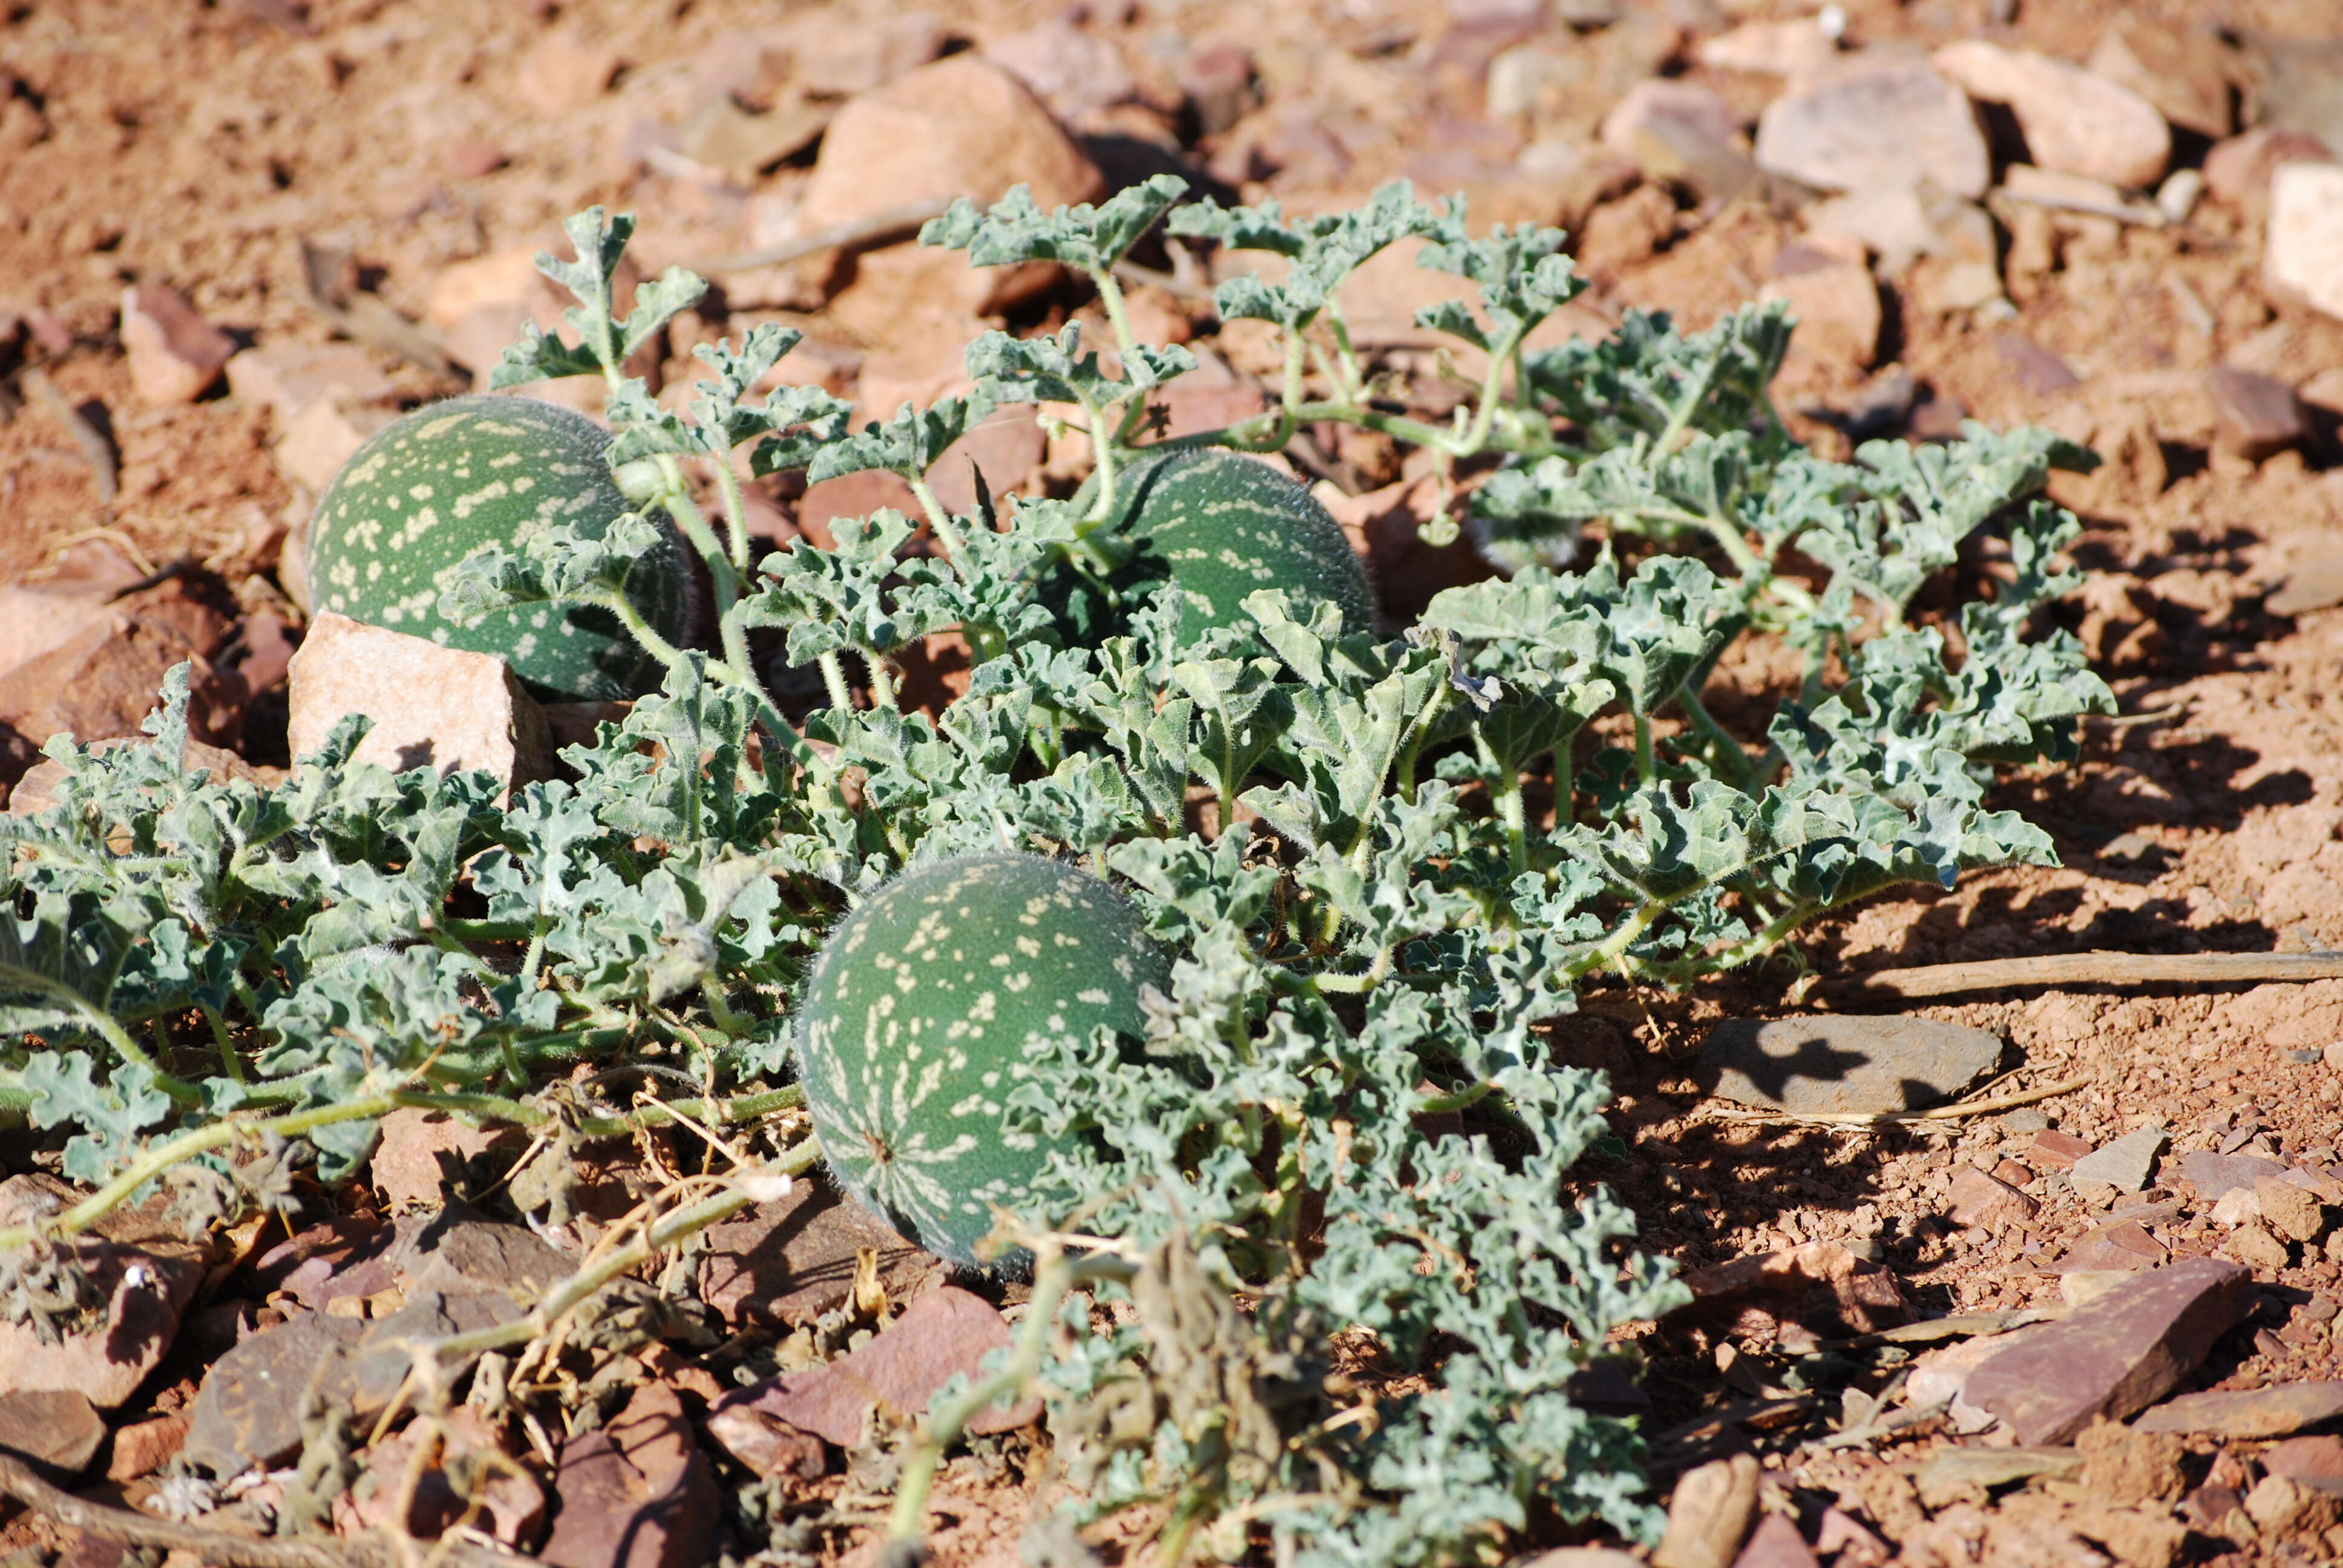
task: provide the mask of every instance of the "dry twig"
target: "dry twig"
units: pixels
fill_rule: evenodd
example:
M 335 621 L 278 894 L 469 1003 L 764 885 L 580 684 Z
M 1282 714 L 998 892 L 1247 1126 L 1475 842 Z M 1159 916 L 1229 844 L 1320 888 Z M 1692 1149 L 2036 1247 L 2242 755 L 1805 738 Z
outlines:
M 230 1568 L 407 1568 L 398 1543 L 371 1535 L 330 1539 L 282 1539 L 250 1537 L 94 1503 L 72 1495 L 41 1479 L 25 1461 L 0 1451 L 0 1492 L 58 1523 L 106 1540 L 189 1553 L 205 1563 Z M 501 1550 L 444 1538 L 430 1548 L 431 1560 L 450 1568 L 523 1568 L 534 1560 Z
M 1846 978 L 1845 987 L 1910 998 L 2027 986 L 2074 985 L 2107 986 L 2188 983 L 2231 987 L 2278 981 L 2308 981 L 2343 978 L 2343 953 L 2210 953 L 2166 955 L 2091 952 L 1892 969 Z
M 730 256 L 707 259 L 689 264 L 689 270 L 708 276 L 785 264 L 822 251 L 852 248 L 896 237 L 943 215 L 951 204 L 946 198 L 929 198 L 897 205 L 871 215 L 777 244 Z

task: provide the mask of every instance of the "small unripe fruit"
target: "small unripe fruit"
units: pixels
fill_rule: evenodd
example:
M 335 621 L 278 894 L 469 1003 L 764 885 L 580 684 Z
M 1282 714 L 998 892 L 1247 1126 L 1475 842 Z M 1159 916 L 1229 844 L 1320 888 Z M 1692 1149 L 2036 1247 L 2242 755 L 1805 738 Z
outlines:
M 996 1205 L 1013 1208 L 1044 1168 L 1052 1144 L 1038 1134 L 1004 1129 L 1007 1101 L 1043 1043 L 1087 1038 L 1099 1024 L 1134 1037 L 1145 1028 L 1138 997 L 1142 985 L 1169 986 L 1167 960 L 1141 930 L 1137 910 L 1110 886 L 1071 867 L 1035 856 L 1005 854 L 952 859 L 916 869 L 880 890 L 834 930 L 813 969 L 801 1010 L 798 1046 L 807 1107 L 835 1178 L 849 1193 L 920 1246 L 962 1265 L 978 1266 L 977 1245 L 994 1228 Z
M 1221 448 L 1191 448 L 1134 462 L 1120 479 L 1111 525 L 1162 562 L 1185 605 L 1182 631 L 1191 637 L 1209 627 L 1242 626 L 1251 619 L 1241 601 L 1259 588 L 1283 588 L 1293 614 L 1305 618 L 1318 602 L 1332 601 L 1342 608 L 1345 631 L 1371 630 L 1375 601 L 1363 565 L 1337 522 L 1303 487 L 1263 461 Z
M 320 498 L 307 540 L 312 607 L 462 649 L 498 654 L 542 700 L 614 700 L 656 689 L 663 670 L 606 608 L 536 603 L 499 610 L 462 627 L 441 618 L 438 598 L 462 559 L 486 545 L 515 545 L 537 531 L 565 522 L 595 538 L 632 508 L 603 461 L 609 436 L 584 416 L 558 405 L 520 397 L 476 396 L 425 406 L 384 427 L 350 457 Z M 694 584 L 679 544 L 669 532 L 663 548 L 640 558 L 626 581 L 626 594 L 651 628 L 672 642 L 687 637 Z

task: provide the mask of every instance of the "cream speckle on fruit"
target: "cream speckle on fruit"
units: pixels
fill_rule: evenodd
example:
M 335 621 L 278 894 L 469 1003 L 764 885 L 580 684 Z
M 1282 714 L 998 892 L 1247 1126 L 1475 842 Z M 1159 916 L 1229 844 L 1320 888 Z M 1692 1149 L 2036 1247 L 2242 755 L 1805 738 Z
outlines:
M 834 935 L 816 964 L 800 1016 L 799 1056 L 808 1104 L 840 1184 L 919 1244 L 970 1265 L 1000 1203 L 1011 1203 L 1039 1173 L 1053 1141 L 1011 1123 L 997 1086 L 1029 1077 L 1028 1054 L 1046 1043 L 1086 1038 L 1100 1024 L 1129 1037 L 1143 1032 L 1140 983 L 1169 984 L 1164 956 L 1140 932 L 1136 912 L 1113 890 L 1073 868 L 1034 856 L 989 855 L 940 862 L 908 872 L 868 899 Z M 862 1155 L 876 1141 L 895 1152 L 884 1162 Z
M 469 397 L 429 406 L 389 425 L 359 449 L 321 497 L 308 538 L 312 577 L 335 589 L 322 608 L 427 637 L 439 645 L 499 654 L 542 700 L 603 700 L 636 697 L 657 688 L 664 670 L 604 608 L 582 605 L 523 605 L 491 612 L 460 628 L 440 618 L 438 601 L 464 558 L 487 546 L 511 546 L 532 533 L 564 523 L 595 538 L 633 509 L 611 479 L 601 457 L 609 437 L 586 417 L 560 406 L 508 397 Z M 659 548 L 638 558 L 624 584 L 626 596 L 654 630 L 672 643 L 686 638 L 694 585 L 679 541 L 669 532 Z

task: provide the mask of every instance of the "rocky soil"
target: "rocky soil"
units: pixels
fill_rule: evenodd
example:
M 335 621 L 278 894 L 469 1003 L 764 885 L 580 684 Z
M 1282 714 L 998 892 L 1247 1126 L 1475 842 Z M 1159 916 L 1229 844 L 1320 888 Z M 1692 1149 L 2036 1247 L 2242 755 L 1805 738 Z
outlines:
M 901 244 L 908 205 L 1028 181 L 1044 203 L 1085 199 L 1164 168 L 1227 196 L 1328 207 L 1402 176 L 1490 221 L 1560 223 L 1593 286 L 1563 326 L 1595 334 L 1630 307 L 1665 307 L 1695 327 L 1751 297 L 1788 299 L 1803 322 L 1776 401 L 1815 442 L 1948 437 L 1966 419 L 2048 425 L 2107 459 L 2055 491 L 2087 520 L 2070 620 L 2123 702 L 2074 765 L 2012 779 L 2001 799 L 2054 832 L 2066 864 L 1872 901 L 1827 923 L 1793 960 L 1684 997 L 1598 986 L 1563 1030 L 1615 1080 L 1621 1151 L 1586 1171 L 1625 1193 L 1700 1296 L 1588 1376 L 1587 1403 L 1641 1413 L 1673 1523 L 1656 1553 L 1541 1523 L 1516 1548 L 1546 1568 L 2343 1561 L 2343 983 L 2039 982 L 1916 1000 L 1859 983 L 1880 970 L 2063 954 L 2333 953 L 2343 930 L 2343 24 L 2321 0 L 1328 0 L 1272 7 L 1171 0 L 958 5 L 412 0 L 26 0 L 0 14 L 0 768 L 19 812 L 45 803 L 45 741 L 134 737 L 166 668 L 196 660 L 197 763 L 269 776 L 302 735 L 300 526 L 338 462 L 400 407 L 470 388 L 524 322 L 557 319 L 528 258 L 590 201 L 640 214 L 642 266 L 692 265 L 719 284 L 644 368 L 679 393 L 693 342 L 772 320 L 808 333 L 790 366 L 880 414 L 955 386 L 960 346 L 986 323 L 1048 328 L 1091 306 Z M 89 1499 L 249 1536 L 287 1517 L 504 1542 L 578 1568 L 709 1561 L 770 1530 L 769 1563 L 873 1559 L 890 1421 L 1002 1340 L 1019 1292 L 944 1271 L 809 1183 L 619 1300 L 580 1343 L 554 1431 L 505 1392 L 551 1370 L 483 1360 L 468 1403 L 318 1471 L 304 1394 L 379 1409 L 407 1371 L 398 1339 L 501 1321 L 568 1271 L 672 1151 L 590 1147 L 562 1171 L 576 1212 L 538 1231 L 516 1223 L 514 1186 L 550 1178 L 527 1145 L 411 1115 L 390 1125 L 366 1190 L 311 1203 L 309 1228 L 187 1242 L 140 1211 L 85 1244 L 108 1322 L 59 1344 L 0 1322 L 0 1443 Z M 1373 556 L 1393 616 L 1473 567 L 1413 541 L 1428 490 L 1385 443 L 1328 432 L 1310 475 Z M 1047 1461 L 1021 1411 L 945 1473 L 938 1560 L 1008 1563 L 1066 1547 L 1028 1532 Z M 1132 297 L 1141 333 L 1212 348 L 1172 416 L 1201 427 L 1259 406 L 1258 345 L 1215 322 L 1195 258 L 1165 251 Z M 1443 282 L 1391 256 L 1345 297 L 1361 341 L 1398 369 L 1437 370 L 1410 317 Z M 759 531 L 783 542 L 898 498 L 866 477 L 753 495 Z M 1021 417 L 970 438 L 994 490 L 1066 485 L 1080 460 Z M 451 666 L 401 722 L 514 732 L 502 679 Z M 112 1565 L 119 1546 L 0 1504 L 0 1563 Z M 0 1132 L 0 1226 L 60 1201 L 52 1151 Z

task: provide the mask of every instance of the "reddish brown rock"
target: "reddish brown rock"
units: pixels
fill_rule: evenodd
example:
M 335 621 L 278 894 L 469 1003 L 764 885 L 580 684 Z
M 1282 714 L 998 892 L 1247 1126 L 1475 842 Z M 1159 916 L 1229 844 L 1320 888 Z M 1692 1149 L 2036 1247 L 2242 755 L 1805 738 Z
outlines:
M 284 1293 L 309 1311 L 322 1311 L 327 1302 L 345 1295 L 369 1296 L 394 1286 L 389 1257 L 396 1234 L 391 1227 L 337 1220 L 304 1230 L 265 1251 L 250 1265 L 255 1288 L 265 1300 Z
M 0 1321 L 0 1395 L 28 1390 L 74 1390 L 102 1410 L 122 1405 L 160 1361 L 176 1335 L 181 1314 L 203 1279 L 208 1261 L 207 1249 L 182 1241 L 142 1215 L 121 1215 L 110 1239 L 86 1234 L 72 1244 L 80 1268 L 89 1280 L 97 1305 L 87 1326 L 61 1323 L 59 1336 L 45 1344 L 34 1323 Z M 21 1175 L 0 1181 L 0 1227 L 35 1222 L 75 1195 L 43 1179 Z
M 2242 1262 L 2268 1273 L 2274 1273 L 2289 1266 L 2293 1260 L 2287 1244 L 2257 1220 L 2243 1224 L 2226 1241 L 2225 1250 Z
M 1000 65 L 975 55 L 960 55 L 921 67 L 846 103 L 830 124 L 798 214 L 799 230 L 810 233 L 923 199 L 965 196 L 983 204 L 998 200 L 1013 184 L 1026 184 L 1041 208 L 1095 199 L 1104 189 L 1100 171 L 1021 80 Z M 954 253 L 925 252 L 936 272 L 934 298 L 964 298 L 980 313 L 995 310 L 1049 284 L 1051 268 L 1016 268 L 1001 276 L 968 267 L 964 257 Z
M 1356 549 L 1366 558 L 1383 613 L 1395 624 L 1413 621 L 1441 590 L 1484 579 L 1493 571 L 1479 550 L 1464 518 L 1469 494 L 1450 486 L 1447 508 L 1458 528 L 1454 542 L 1440 547 L 1425 542 L 1422 532 L 1439 514 L 1443 487 L 1437 476 L 1427 475 L 1355 496 L 1339 496 L 1322 486 L 1319 494 Z
M 2138 1431 L 2205 1434 L 2241 1440 L 2280 1438 L 2343 1415 L 2343 1382 L 2330 1381 L 2281 1384 L 2248 1390 L 2207 1392 L 2178 1396 L 2143 1412 L 2133 1424 Z
M 570 1276 L 579 1261 L 548 1242 L 525 1226 L 486 1217 L 460 1203 L 453 1203 L 427 1217 L 408 1216 L 398 1223 L 399 1238 L 389 1257 L 397 1283 L 408 1292 L 444 1292 L 453 1299 L 474 1293 L 497 1293 L 516 1303 L 531 1304 L 542 1292 Z
M 832 524 L 839 518 L 862 518 L 880 509 L 891 508 L 917 521 L 924 518 L 916 495 L 900 476 L 885 470 L 870 469 L 819 481 L 808 487 L 794 508 L 796 526 L 807 540 L 822 549 L 836 548 Z
M 518 1128 L 508 1126 L 484 1127 L 468 1124 L 447 1113 L 401 1108 L 382 1118 L 380 1137 L 368 1166 L 373 1183 L 390 1211 L 442 1204 L 447 1194 L 443 1176 L 443 1157 L 459 1169 L 493 1151 L 516 1158 L 528 1141 Z
M 975 506 L 975 487 L 970 466 L 982 472 L 989 493 L 997 500 L 1005 494 L 1030 489 L 1037 480 L 1047 452 L 1047 439 L 1037 420 L 1033 405 L 1019 404 L 1001 407 L 943 451 L 928 471 L 929 482 L 940 505 L 955 516 L 972 515 Z
M 554 1486 L 560 1503 L 552 1531 L 538 1555 L 558 1568 L 690 1568 L 712 1561 L 720 1511 L 719 1492 L 676 1393 L 663 1384 L 649 1383 L 639 1390 L 620 1413 L 598 1428 L 564 1442 Z
M 824 1474 L 828 1466 L 828 1449 L 820 1438 L 759 1409 L 755 1403 L 729 1403 L 719 1401 L 706 1425 L 709 1437 L 759 1477 L 788 1476 L 810 1481 Z
M 389 423 L 394 416 L 388 409 L 355 407 L 328 397 L 308 404 L 286 421 L 274 447 L 275 465 L 284 476 L 312 493 L 320 495 L 367 438 Z
M 2326 1234 L 2327 1227 L 2324 1208 L 2317 1192 L 2287 1179 L 2264 1176 L 2256 1181 L 2254 1190 L 2260 1216 L 2274 1231 L 2298 1242 L 2315 1243 Z
M 700 1298 L 731 1324 L 794 1328 L 844 1304 L 850 1293 L 859 1251 L 876 1251 L 880 1282 L 893 1302 L 903 1304 L 942 1276 L 942 1267 L 933 1257 L 911 1246 L 882 1222 L 818 1180 L 795 1182 L 789 1194 L 743 1217 L 710 1227 L 699 1272 Z
M 451 179 L 464 180 L 482 178 L 506 166 L 510 161 L 510 154 L 497 143 L 466 137 L 450 143 L 441 148 L 439 156 L 440 167 Z
M 2294 162 L 2328 162 L 2333 156 L 2324 142 L 2306 132 L 2262 126 L 2216 145 L 2207 152 L 2203 166 L 2207 193 L 2230 206 L 2259 213 L 2266 204 L 2273 172 L 2282 165 Z
M 470 1409 L 458 1405 L 436 1421 L 416 1422 L 371 1449 L 365 1473 L 334 1504 L 337 1525 L 377 1530 L 394 1528 L 421 1539 L 436 1539 L 462 1520 L 477 1503 L 477 1521 L 502 1543 L 528 1548 L 543 1530 L 548 1502 L 544 1489 L 533 1476 L 504 1457 L 494 1432 Z M 451 1473 L 480 1477 L 477 1499 L 467 1496 Z M 407 1474 L 426 1440 L 427 1428 L 431 1445 L 409 1486 Z
M 2000 1417 L 2026 1447 L 2064 1442 L 2099 1417 L 2122 1420 L 2152 1403 L 2201 1362 L 2214 1342 L 2250 1311 L 2255 1293 L 2250 1273 L 2235 1264 L 2204 1258 L 2153 1269 L 1981 1364 L 1968 1378 L 1963 1396 L 1968 1402 Z
M 208 1370 L 189 1411 L 183 1449 L 191 1462 L 224 1479 L 253 1467 L 277 1463 L 298 1450 L 302 1435 L 300 1412 L 310 1387 L 339 1389 L 340 1353 L 357 1344 L 367 1330 L 363 1321 L 311 1312 L 246 1339 L 226 1352 Z
M 2037 1201 L 2008 1182 L 1966 1164 L 1956 1170 L 1951 1181 L 1946 1212 L 1959 1224 L 1996 1229 L 2031 1218 L 2039 1206 Z
M 2261 1463 L 2269 1474 L 2280 1476 L 2298 1486 L 2332 1494 L 2343 1495 L 2343 1438 L 2332 1434 L 2290 1438 L 2275 1445 L 2261 1455 Z
M 1772 1020 L 1728 1019 L 1713 1027 L 1698 1059 L 1697 1076 L 1705 1091 L 1744 1104 L 1803 1113 L 1889 1112 L 1916 1109 L 1949 1096 L 1992 1067 L 2005 1050 L 2002 1038 L 1993 1030 L 1911 1016 L 1816 1015 Z
M 125 290 L 121 304 L 120 337 L 128 358 L 133 386 L 143 401 L 152 404 L 193 404 L 216 382 L 236 347 L 230 337 L 198 314 L 181 294 L 159 284 L 142 284 Z
M 1764 1513 L 1736 1557 L 1732 1560 L 1732 1568 L 1818 1568 L 1817 1558 L 1792 1519 L 1780 1513 Z
M 2167 1250 L 2136 1221 L 2124 1221 L 2098 1227 L 2081 1237 L 2056 1265 L 2059 1273 L 2130 1271 L 2153 1268 L 2166 1261 Z
M 930 1291 L 871 1340 L 836 1361 L 807 1371 L 781 1375 L 729 1395 L 711 1414 L 711 1424 L 721 1416 L 740 1431 L 749 1423 L 733 1421 L 731 1413 L 747 1410 L 850 1451 L 868 1441 L 872 1419 L 881 1404 L 908 1416 L 924 1412 L 933 1393 L 957 1374 L 978 1375 L 985 1355 L 1011 1342 L 1011 1330 L 990 1303 L 953 1286 Z M 1039 1401 L 1027 1400 L 1006 1411 L 988 1407 L 968 1423 L 972 1433 L 999 1432 L 1027 1424 L 1039 1416 Z
M 1624 157 L 1637 157 L 1640 138 L 1658 121 L 1666 120 L 1691 126 L 1698 134 L 1719 144 L 1730 145 L 1740 136 L 1740 120 L 1725 98 L 1709 87 L 1684 79 L 1654 77 L 1636 83 L 1604 118 L 1599 134 L 1603 146 Z
M 1670 1502 L 1666 1532 L 1653 1555 L 1654 1568 L 1728 1568 L 1747 1534 L 1756 1508 L 1760 1464 L 1754 1454 L 1744 1453 L 1700 1465 L 1679 1477 Z
M 1878 286 L 1867 266 L 1825 260 L 1820 264 L 1767 279 L 1759 291 L 1760 302 L 1785 302 L 1797 324 L 1793 339 L 1793 355 L 1846 370 L 1867 370 L 1875 357 L 1884 316 Z
M 427 767 L 444 777 L 459 769 L 485 769 L 509 788 L 553 774 L 551 739 L 541 713 L 500 658 L 441 647 L 425 638 L 368 625 L 329 612 L 316 618 L 290 667 L 288 745 L 296 759 L 315 751 L 342 718 L 361 713 L 374 721 L 352 758 L 400 771 Z
M 2275 377 L 2223 365 L 2205 372 L 2201 383 L 2215 414 L 2217 444 L 2252 461 L 2259 461 L 2301 441 L 2308 432 L 2304 412 L 2291 387 Z
M 226 639 L 231 624 L 226 613 L 201 592 L 176 577 L 95 609 L 85 603 L 60 606 L 60 620 L 72 628 L 61 639 L 0 675 L 0 719 L 38 747 L 63 731 L 85 745 L 104 739 L 138 737 L 144 719 L 157 706 L 164 676 L 176 664 L 196 659 L 190 722 L 200 740 L 231 739 L 241 722 L 241 682 L 207 663 Z M 29 608 L 44 596 L 18 596 L 15 604 Z
M 106 1438 L 106 1427 L 89 1400 L 71 1389 L 21 1389 L 0 1395 L 0 1448 L 31 1462 L 56 1476 L 74 1477 L 85 1470 Z
M 2252 1190 L 2257 1180 L 2265 1176 L 2282 1176 L 2286 1168 L 2277 1161 L 2248 1155 L 2222 1155 L 2210 1151 L 2193 1151 L 2180 1156 L 2179 1174 L 2196 1187 L 2202 1200 L 2215 1203 L 2234 1189 Z
M 2039 1170 L 2070 1170 L 2078 1160 L 2092 1152 L 2093 1147 L 2088 1141 L 2055 1129 L 2046 1129 L 2036 1133 L 2026 1152 L 2026 1161 Z
M 2266 285 L 2280 298 L 2299 300 L 2330 317 L 2343 317 L 2343 167 L 2326 163 L 2295 162 L 2280 165 L 2271 176 L 2263 273 Z
M 151 1474 L 164 1467 L 182 1451 L 188 1428 L 187 1418 L 175 1412 L 124 1426 L 116 1430 L 106 1477 L 110 1481 L 124 1482 Z
M 589 106 L 609 87 L 623 61 L 618 52 L 573 28 L 563 27 L 549 31 L 520 58 L 513 90 L 522 101 L 548 116 L 564 115 Z
M 1904 1321 L 1909 1313 L 1892 1272 L 1880 1264 L 1860 1259 L 1840 1241 L 1818 1241 L 1781 1251 L 1746 1257 L 1686 1273 L 1683 1279 L 1696 1299 L 1672 1316 L 1691 1321 L 1728 1323 L 1735 1337 L 1771 1338 L 1783 1323 L 1795 1322 L 1814 1332 L 1837 1337 L 1876 1332 Z

